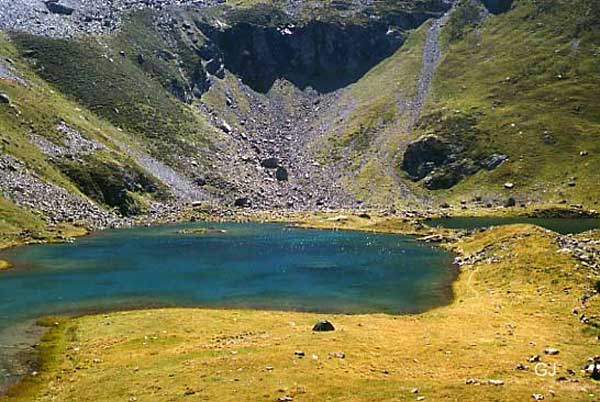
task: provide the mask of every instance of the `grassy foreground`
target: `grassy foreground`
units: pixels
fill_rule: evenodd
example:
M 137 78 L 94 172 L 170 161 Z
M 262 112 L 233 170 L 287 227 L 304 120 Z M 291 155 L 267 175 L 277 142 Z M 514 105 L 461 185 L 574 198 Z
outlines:
M 48 333 L 41 346 L 42 368 L 40 374 L 25 381 L 2 401 L 277 401 L 408 401 L 412 400 L 519 401 L 532 400 L 532 394 L 541 394 L 548 400 L 573 401 L 596 401 L 600 393 L 600 384 L 589 379 L 581 370 L 589 357 L 599 350 L 599 330 L 579 323 L 572 310 L 580 305 L 580 296 L 594 288 L 594 279 L 568 255 L 560 253 L 553 233 L 529 225 L 513 225 L 489 230 L 461 240 L 451 247 L 467 255 L 480 255 L 482 262 L 464 266 L 454 286 L 455 301 L 450 305 L 416 316 L 360 315 L 356 316 L 233 310 L 175 309 L 125 312 L 82 317 L 61 322 Z M 337 329 L 330 333 L 312 333 L 311 328 L 315 321 L 324 318 L 331 320 Z M 528 358 L 540 354 L 539 373 L 557 371 L 555 376 L 538 376 Z M 544 355 L 545 348 L 558 348 L 559 355 Z M 488 380 L 502 381 L 504 385 L 489 385 Z M 304 351 L 305 357 L 296 356 L 295 351 Z M 525 370 L 516 370 L 518 364 L 526 366 Z M 477 384 L 466 384 L 472 378 Z

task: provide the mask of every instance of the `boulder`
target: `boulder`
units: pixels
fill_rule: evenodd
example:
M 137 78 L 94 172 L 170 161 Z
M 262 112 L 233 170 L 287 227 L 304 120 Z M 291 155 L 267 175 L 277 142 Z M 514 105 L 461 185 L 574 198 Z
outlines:
M 268 169 L 276 169 L 279 167 L 279 163 L 280 163 L 279 159 L 275 157 L 271 157 L 269 158 L 263 159 L 261 162 L 261 166 Z
M 335 331 L 333 324 L 326 320 L 322 320 L 315 324 L 312 330 L 316 332 L 326 332 Z
M 0 103 L 5 104 L 10 104 L 10 98 L 7 94 L 3 93 L 0 93 Z
M 46 7 L 51 13 L 63 15 L 71 15 L 76 10 L 66 2 L 62 0 L 50 0 L 45 2 Z
M 590 375 L 593 380 L 599 381 L 600 379 L 600 356 L 593 356 L 595 357 L 590 357 L 589 362 L 589 364 L 585 367 L 585 371 Z
M 194 184 L 200 187 L 202 187 L 206 185 L 207 184 L 207 180 L 205 178 L 199 177 L 195 179 L 194 180 Z
M 436 167 L 441 165 L 446 161 L 450 151 L 449 146 L 438 137 L 434 135 L 428 135 L 417 140 L 409 144 L 404 154 L 402 165 L 402 169 L 407 172 L 413 181 L 421 180 L 431 173 Z
M 286 169 L 282 167 L 278 167 L 276 171 L 276 179 L 279 181 L 288 181 L 289 177 L 287 169 Z
M 252 203 L 250 199 L 246 197 L 243 197 L 236 199 L 234 203 L 234 206 L 239 207 L 248 208 L 252 206 Z
M 224 132 L 228 134 L 232 132 L 233 129 L 232 128 L 226 121 L 222 121 L 219 126 L 220 129 Z
M 487 158 L 482 162 L 482 166 L 489 171 L 496 169 L 498 167 L 510 158 L 506 155 L 498 154 L 493 154 Z
M 430 190 L 448 189 L 452 187 L 458 183 L 461 179 L 460 173 L 454 170 L 450 170 L 445 168 L 438 168 L 429 174 L 424 180 L 425 187 Z

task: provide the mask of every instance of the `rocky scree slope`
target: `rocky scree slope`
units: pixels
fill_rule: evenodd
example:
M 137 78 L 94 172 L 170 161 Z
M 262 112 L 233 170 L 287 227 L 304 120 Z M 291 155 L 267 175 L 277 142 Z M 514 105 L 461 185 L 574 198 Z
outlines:
M 122 214 L 138 213 L 169 197 L 186 201 L 218 201 L 237 206 L 309 208 L 353 205 L 353 198 L 336 181 L 336 173 L 319 165 L 305 147 L 313 137 L 310 124 L 321 109 L 321 102 L 336 99 L 316 83 L 322 74 L 342 79 L 340 86 L 358 79 L 365 71 L 400 47 L 404 39 L 403 30 L 418 25 L 445 7 L 437 3 L 430 12 L 419 1 L 388 17 L 405 26 L 394 26 L 357 11 L 369 9 L 368 2 L 321 11 L 328 17 L 316 23 L 309 12 L 314 5 L 257 6 L 242 10 L 225 6 L 211 7 L 211 3 L 196 2 L 188 7 L 182 2 L 133 2 L 108 5 L 74 2 L 44 3 L 45 11 L 39 11 L 35 2 L 25 2 L 17 9 L 6 7 L 3 12 L 31 17 L 32 7 L 45 17 L 32 25 L 15 25 L 15 19 L 4 19 L 2 24 L 9 33 L 5 46 L 13 54 L 3 63 L 24 76 L 41 77 L 74 103 L 69 115 L 77 115 L 77 110 L 88 109 L 111 129 L 102 134 L 102 143 L 91 152 L 76 156 L 62 150 L 69 138 L 59 127 L 80 132 L 81 141 L 88 142 L 86 131 L 65 121 L 64 111 L 49 107 L 46 125 L 39 133 L 21 104 L 20 93 L 39 93 L 35 87 L 5 76 L 7 104 L 20 126 L 31 126 L 19 135 L 27 139 L 29 151 L 35 152 L 87 197 Z M 95 30 L 95 19 L 77 17 L 92 12 L 102 14 L 101 20 L 115 18 L 102 26 L 107 30 Z M 249 72 L 256 64 L 267 75 L 256 80 Z M 296 60 L 291 69 L 280 55 Z M 248 55 L 249 62 L 235 59 L 236 54 Z M 56 8 L 58 4 L 72 8 L 72 13 Z M 111 35 L 96 36 L 116 27 Z M 367 51 L 376 44 L 377 52 Z

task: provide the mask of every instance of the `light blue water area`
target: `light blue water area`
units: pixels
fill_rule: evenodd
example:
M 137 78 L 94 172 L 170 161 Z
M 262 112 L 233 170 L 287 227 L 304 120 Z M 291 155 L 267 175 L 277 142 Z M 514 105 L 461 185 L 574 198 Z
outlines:
M 469 230 L 497 226 L 516 224 L 530 224 L 543 227 L 561 234 L 576 234 L 585 232 L 594 229 L 600 228 L 600 219 L 584 218 L 538 218 L 516 217 L 458 217 L 456 218 L 446 218 L 436 219 L 426 222 L 428 226 L 435 227 L 441 227 L 451 229 L 464 229 Z
M 403 236 L 352 232 L 289 229 L 282 225 L 242 224 L 221 224 L 216 226 L 228 233 L 211 233 L 203 235 L 186 235 L 177 233 L 183 228 L 215 226 L 202 223 L 192 225 L 112 230 L 76 240 L 75 244 L 39 245 L 17 248 L 1 253 L 0 258 L 11 261 L 16 268 L 0 274 L 0 328 L 28 319 L 51 314 L 156 306 L 206 306 L 349 313 L 383 312 L 396 314 L 421 312 L 448 303 L 452 297 L 451 286 L 456 274 L 451 265 L 453 255 Z

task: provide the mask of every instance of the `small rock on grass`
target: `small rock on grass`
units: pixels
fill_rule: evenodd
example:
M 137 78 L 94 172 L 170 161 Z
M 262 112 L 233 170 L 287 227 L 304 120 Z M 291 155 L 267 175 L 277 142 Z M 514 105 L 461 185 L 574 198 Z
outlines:
M 557 355 L 561 352 L 557 349 L 553 348 L 546 348 L 544 351 L 545 354 L 548 355 Z

